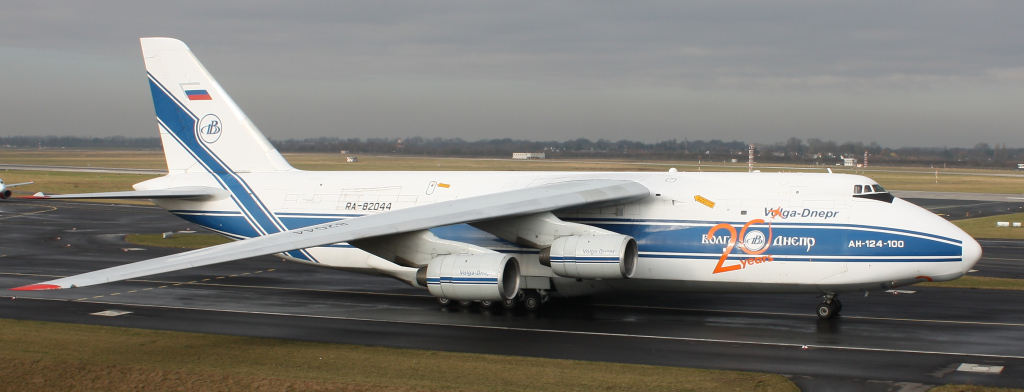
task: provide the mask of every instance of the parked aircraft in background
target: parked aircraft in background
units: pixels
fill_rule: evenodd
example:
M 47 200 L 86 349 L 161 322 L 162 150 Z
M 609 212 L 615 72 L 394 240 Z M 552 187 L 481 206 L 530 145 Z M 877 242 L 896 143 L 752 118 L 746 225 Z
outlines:
M 142 38 L 142 48 L 169 174 L 134 185 L 136 191 L 47 196 L 43 198 L 145 198 L 189 221 L 239 241 L 16 288 L 20 290 L 64 289 L 92 285 L 275 253 L 289 260 L 359 273 L 388 276 L 429 291 L 443 304 L 455 301 L 537 309 L 549 295 L 570 296 L 633 290 L 812 294 L 824 298 L 815 311 L 824 319 L 841 312 L 840 293 L 876 291 L 926 281 L 959 279 L 981 258 L 981 247 L 969 235 L 933 213 L 893 196 L 866 176 L 819 173 L 547 172 L 324 172 L 295 170 L 271 145 L 180 40 L 166 38 Z
M 33 182 L 29 182 L 13 184 L 5 184 L 1 178 L 0 180 L 0 199 L 6 199 L 12 196 L 12 191 L 8 188 L 11 188 L 24 185 L 33 184 Z

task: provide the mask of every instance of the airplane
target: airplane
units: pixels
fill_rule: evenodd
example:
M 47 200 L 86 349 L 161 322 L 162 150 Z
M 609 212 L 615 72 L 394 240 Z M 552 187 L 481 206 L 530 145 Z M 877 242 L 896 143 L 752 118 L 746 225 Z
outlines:
M 842 312 L 839 294 L 879 291 L 926 281 L 946 281 L 961 277 L 977 263 L 983 251 L 975 240 L 945 219 L 889 193 L 867 176 L 825 173 L 766 173 L 608 172 L 434 172 L 430 171 L 356 172 L 302 171 L 289 165 L 182 42 L 171 38 L 141 38 L 141 45 L 169 174 L 133 185 L 135 191 L 36 196 L 42 199 L 147 198 L 176 216 L 238 241 L 11 289 L 44 290 L 82 287 L 264 255 L 278 254 L 287 260 L 351 272 L 390 277 L 430 293 L 441 303 L 536 310 L 549 298 L 638 291 L 752 293 L 803 293 L 823 298 L 815 313 L 824 320 Z
M 12 192 L 9 188 L 25 185 L 33 184 L 33 182 L 28 182 L 12 184 L 5 184 L 1 178 L 0 181 L 0 199 L 6 199 L 12 197 Z

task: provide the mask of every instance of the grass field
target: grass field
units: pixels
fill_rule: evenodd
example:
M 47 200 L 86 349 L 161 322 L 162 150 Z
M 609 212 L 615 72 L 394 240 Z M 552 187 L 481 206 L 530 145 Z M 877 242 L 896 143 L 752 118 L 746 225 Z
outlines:
M 200 391 L 401 391 L 424 390 L 534 391 L 636 391 L 799 391 L 794 384 L 782 376 L 755 373 L 459 353 L 295 341 L 0 319 L 0 370 L 1 390 L 104 390 L 108 391 L 177 390 Z
M 49 149 L 47 150 L 0 150 L 0 164 L 40 165 L 55 166 L 67 166 L 154 169 L 166 170 L 166 166 L 162 150 L 77 150 Z
M 973 237 L 978 238 L 1007 239 L 1024 239 L 1024 227 L 997 227 L 995 222 L 1024 222 L 1024 213 L 1018 213 L 978 218 L 959 220 L 952 222 Z

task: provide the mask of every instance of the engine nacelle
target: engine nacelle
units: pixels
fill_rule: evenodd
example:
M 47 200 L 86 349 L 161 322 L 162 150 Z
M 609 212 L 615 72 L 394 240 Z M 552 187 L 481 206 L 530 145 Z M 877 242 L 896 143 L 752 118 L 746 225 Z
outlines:
M 0 193 L 0 199 L 6 199 L 12 196 L 12 191 L 6 189 L 1 192 Z
M 478 300 L 501 301 L 513 298 L 518 294 L 520 281 L 520 268 L 517 258 L 501 253 L 487 253 L 485 254 L 462 254 L 441 256 L 430 261 L 426 267 L 420 269 L 417 274 L 417 282 L 426 286 L 433 296 L 454 300 Z
M 585 279 L 621 279 L 633 276 L 638 258 L 638 250 L 636 241 L 632 237 L 623 235 L 599 235 L 595 236 L 569 236 L 558 238 L 553 242 L 551 247 L 541 251 L 541 263 L 550 266 L 555 274 L 562 277 Z

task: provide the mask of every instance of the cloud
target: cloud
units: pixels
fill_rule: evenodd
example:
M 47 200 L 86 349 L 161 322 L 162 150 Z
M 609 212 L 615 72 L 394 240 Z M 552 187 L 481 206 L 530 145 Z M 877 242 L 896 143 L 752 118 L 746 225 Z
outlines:
M 135 2 L 100 1 L 62 4 L 0 1 L 0 67 L 18 63 L 22 86 L 59 83 L 78 96 L 62 98 L 56 107 L 66 112 L 100 86 L 118 86 L 121 96 L 137 98 L 145 82 L 120 80 L 125 69 L 141 69 L 137 39 L 142 36 L 172 36 L 184 40 L 243 107 L 271 137 L 314 136 L 343 129 L 348 136 L 536 137 L 562 139 L 581 137 L 633 138 L 650 141 L 674 137 L 717 138 L 769 141 L 826 135 L 866 142 L 972 145 L 980 140 L 1013 143 L 1018 114 L 998 112 L 1008 99 L 1020 101 L 1022 51 L 1017 38 L 1024 35 L 1020 2 L 868 1 L 847 3 L 795 1 L 601 2 L 313 2 Z M 38 107 L 54 98 L 32 93 L 5 100 L 0 114 L 17 124 L 43 123 L 54 131 L 148 135 L 148 114 L 126 114 L 141 105 L 111 99 L 108 107 L 93 102 L 95 116 L 80 115 L 74 128 L 68 120 L 40 115 Z M 128 116 L 122 126 L 99 126 L 114 112 Z M 24 134 L 21 126 L 0 128 L 0 134 Z M 920 108 L 919 102 L 930 102 L 940 113 Z M 268 95 L 265 85 L 280 89 Z

